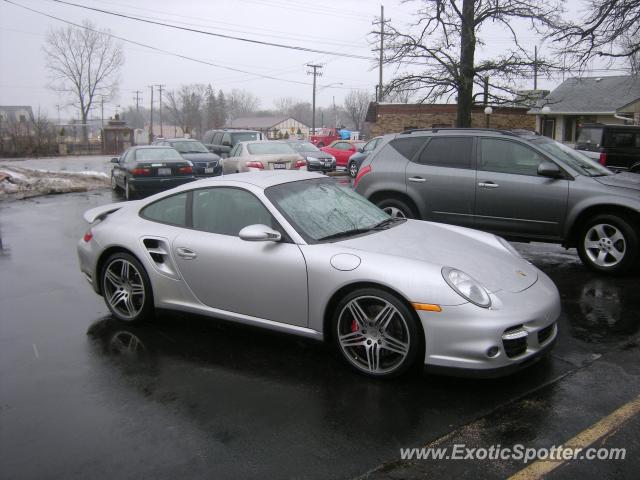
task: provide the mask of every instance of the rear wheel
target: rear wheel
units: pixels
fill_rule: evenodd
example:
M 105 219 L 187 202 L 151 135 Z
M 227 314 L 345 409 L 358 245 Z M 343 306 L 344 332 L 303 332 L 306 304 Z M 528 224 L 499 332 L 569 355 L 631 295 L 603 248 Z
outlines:
M 406 203 L 402 200 L 391 198 L 387 199 L 383 199 L 377 202 L 376 201 L 377 206 L 388 214 L 393 217 L 406 218 L 418 218 L 418 216 L 412 207 Z
M 127 180 L 125 180 L 125 196 L 126 200 L 134 200 L 136 197 L 135 192 L 132 191 Z
M 153 300 L 150 282 L 144 268 L 136 258 L 129 254 L 123 252 L 119 252 L 110 256 L 105 263 L 100 276 L 103 296 L 110 311 L 118 320 L 129 322 L 138 322 L 150 318 L 153 313 Z
M 336 348 L 346 362 L 358 372 L 375 377 L 395 377 L 407 371 L 417 360 L 422 349 L 422 334 L 416 320 L 406 305 L 393 294 L 374 288 L 355 290 L 343 298 L 337 306 L 332 322 L 332 336 Z
M 623 274 L 635 265 L 638 258 L 638 251 L 639 245 L 638 232 L 626 218 L 615 215 L 603 214 L 594 217 L 585 222 L 579 236 L 578 243 L 578 253 L 583 263 L 593 270 L 604 273 L 615 274 Z
M 357 164 L 353 161 L 352 161 L 349 163 L 348 170 L 350 177 L 355 178 L 357 175 L 359 169 L 358 168 Z

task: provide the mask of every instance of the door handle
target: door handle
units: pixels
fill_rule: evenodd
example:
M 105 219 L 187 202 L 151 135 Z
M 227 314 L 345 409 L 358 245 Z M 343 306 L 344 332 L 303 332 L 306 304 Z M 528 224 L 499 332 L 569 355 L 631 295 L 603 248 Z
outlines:
M 185 259 L 195 259 L 198 255 L 193 251 L 187 248 L 181 247 L 177 247 L 177 255 Z
M 481 182 L 477 184 L 479 185 L 478 186 L 482 188 L 498 188 L 499 186 L 500 185 L 493 182 Z
M 426 179 L 422 177 L 415 176 L 413 177 L 409 177 L 408 179 L 409 181 L 419 183 L 426 182 Z

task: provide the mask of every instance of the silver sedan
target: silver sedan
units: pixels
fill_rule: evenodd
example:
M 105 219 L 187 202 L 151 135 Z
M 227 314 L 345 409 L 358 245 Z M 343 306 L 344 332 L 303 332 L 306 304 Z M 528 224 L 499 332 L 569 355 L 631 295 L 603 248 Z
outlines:
M 308 172 L 274 171 L 237 174 L 194 182 L 140 201 L 112 204 L 88 210 L 83 217 L 92 225 L 77 245 L 81 271 L 105 301 L 113 316 L 120 321 L 131 322 L 151 319 L 155 308 L 185 311 L 330 342 L 350 367 L 376 377 L 397 376 L 419 363 L 439 370 L 493 375 L 506 373 L 530 363 L 550 348 L 556 338 L 560 301 L 554 282 L 523 258 L 501 237 L 465 228 L 414 220 L 392 218 L 358 194 L 324 176 Z

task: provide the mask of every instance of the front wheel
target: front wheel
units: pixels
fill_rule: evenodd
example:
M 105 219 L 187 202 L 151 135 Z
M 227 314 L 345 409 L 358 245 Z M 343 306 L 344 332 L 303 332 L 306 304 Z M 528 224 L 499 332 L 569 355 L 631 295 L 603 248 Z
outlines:
M 406 218 L 413 219 L 418 217 L 413 208 L 403 201 L 398 199 L 392 198 L 384 199 L 376 202 L 377 206 L 392 217 Z
M 119 320 L 129 322 L 139 322 L 149 318 L 153 315 L 153 302 L 151 285 L 144 268 L 136 258 L 129 254 L 123 252 L 119 252 L 110 256 L 105 263 L 101 273 L 102 293 L 106 303 L 113 316 Z
M 112 173 L 111 178 L 111 187 L 113 191 L 117 191 L 119 187 L 118 187 L 116 179 L 114 175 Z
M 374 288 L 367 288 L 353 291 L 342 299 L 337 306 L 332 321 L 332 336 L 336 348 L 346 362 L 357 371 L 373 377 L 396 377 L 407 371 L 419 358 L 423 343 L 421 331 L 414 316 L 406 305 L 395 296 L 385 291 Z
M 359 169 L 358 168 L 357 164 L 353 161 L 349 163 L 348 171 L 351 178 L 355 178 L 357 175 Z
M 638 258 L 638 232 L 625 218 L 614 215 L 605 214 L 595 216 L 586 222 L 580 232 L 578 243 L 578 252 L 583 264 L 595 271 L 617 275 L 625 273 L 634 266 Z

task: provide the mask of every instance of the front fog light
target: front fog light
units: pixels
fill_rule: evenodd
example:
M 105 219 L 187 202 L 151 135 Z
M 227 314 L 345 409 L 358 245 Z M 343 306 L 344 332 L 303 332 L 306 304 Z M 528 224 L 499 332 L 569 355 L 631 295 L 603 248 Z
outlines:
M 491 300 L 485 288 L 478 282 L 466 273 L 451 267 L 444 267 L 442 270 L 442 274 L 444 279 L 451 288 L 464 298 L 474 304 L 487 309 L 491 304 Z

